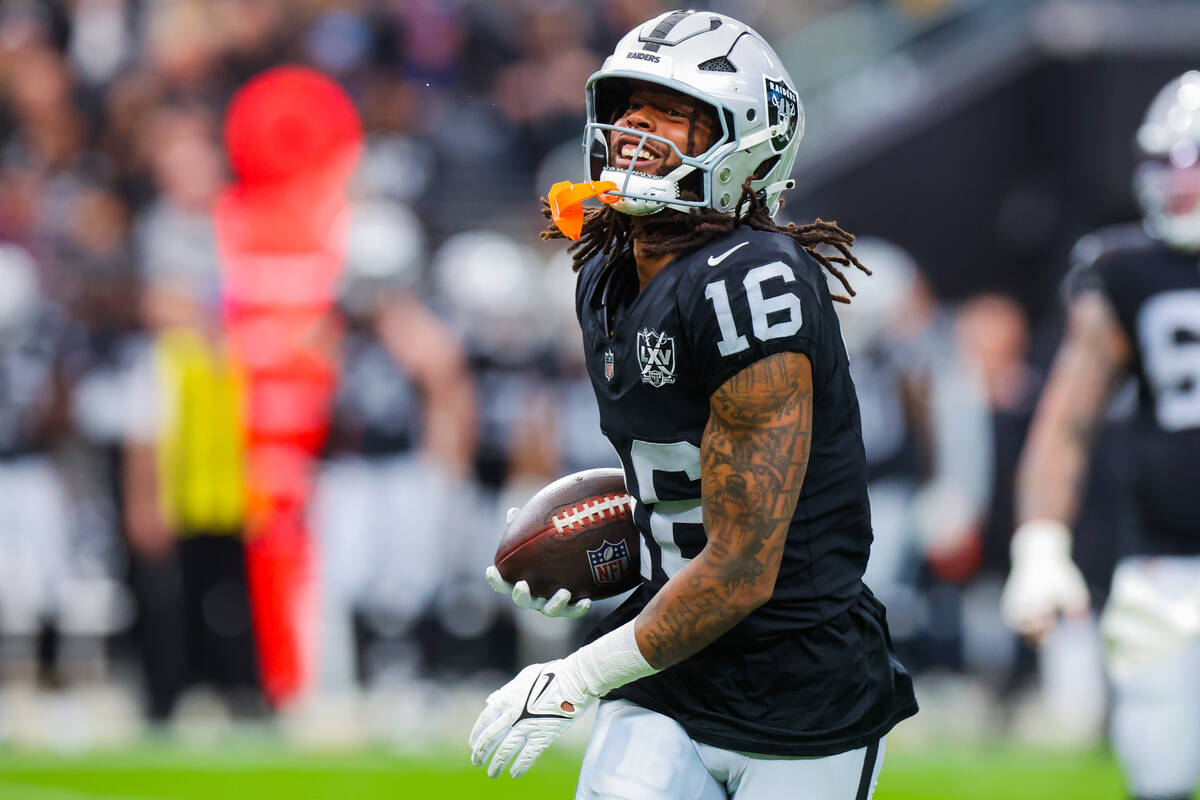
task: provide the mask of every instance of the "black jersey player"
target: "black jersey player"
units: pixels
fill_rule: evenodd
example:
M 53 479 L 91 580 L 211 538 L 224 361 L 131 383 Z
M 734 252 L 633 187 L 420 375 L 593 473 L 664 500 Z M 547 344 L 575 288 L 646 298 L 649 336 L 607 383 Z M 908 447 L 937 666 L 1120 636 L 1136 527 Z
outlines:
M 512 774 L 519 776 L 584 708 L 603 697 L 576 797 L 764 798 L 790 795 L 798 785 L 812 798 L 868 797 L 881 763 L 883 735 L 916 708 L 909 676 L 892 656 L 882 607 L 860 581 L 872 539 L 858 407 L 824 269 L 856 264 L 847 246 L 853 238 L 828 222 L 780 229 L 773 222 L 803 128 L 803 112 L 792 82 L 767 43 L 750 28 L 717 13 L 679 11 L 665 14 L 631 31 L 588 84 L 589 121 L 584 141 L 594 180 L 614 182 L 602 208 L 588 210 L 574 255 L 579 272 L 577 302 L 589 375 L 599 403 L 602 428 L 621 458 L 643 536 L 642 587 L 600 624 L 594 641 L 562 660 L 528 667 L 490 698 L 471 735 L 472 759 L 496 776 L 512 759 Z
M 1022 521 L 1012 541 L 1013 567 L 1003 596 L 1006 619 L 1018 630 L 1037 639 L 1054 624 L 1057 612 L 1084 614 L 1090 601 L 1082 577 L 1072 561 L 1070 533 L 1094 433 L 1117 386 L 1132 374 L 1139 389 L 1132 434 L 1129 471 L 1135 517 L 1123 530 L 1122 554 L 1101 622 L 1114 689 L 1113 742 L 1134 798 L 1177 800 L 1190 797 L 1200 771 L 1200 505 L 1195 496 L 1200 478 L 1200 72 L 1190 72 L 1166 85 L 1151 105 L 1136 141 L 1143 157 L 1134 182 L 1146 216 L 1144 225 L 1109 228 L 1083 238 L 1074 250 L 1075 265 L 1067 283 L 1070 302 L 1068 330 L 1035 417 L 1018 481 L 1018 513 Z

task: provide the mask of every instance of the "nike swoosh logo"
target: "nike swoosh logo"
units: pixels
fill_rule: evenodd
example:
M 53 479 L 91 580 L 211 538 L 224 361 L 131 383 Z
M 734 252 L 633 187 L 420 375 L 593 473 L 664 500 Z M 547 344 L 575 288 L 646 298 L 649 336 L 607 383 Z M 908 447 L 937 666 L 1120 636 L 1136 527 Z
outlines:
M 750 242 L 745 241 L 717 256 L 710 256 L 707 261 L 707 262 L 710 267 L 714 267 L 723 262 L 726 258 L 739 249 Z
M 527 701 L 526 708 L 528 711 L 532 712 L 532 704 L 537 702 L 545 692 L 555 677 L 556 673 L 548 672 L 544 674 L 546 681 L 539 692 L 534 697 L 531 689 L 530 696 Z
M 544 674 L 545 682 L 535 696 L 533 692 L 534 687 L 531 687 L 524 709 L 516 721 L 517 722 L 527 719 L 571 719 L 568 715 L 563 714 L 545 713 L 534 712 L 531 707 L 533 703 L 537 702 L 545 692 L 555 677 L 556 673 L 549 672 Z

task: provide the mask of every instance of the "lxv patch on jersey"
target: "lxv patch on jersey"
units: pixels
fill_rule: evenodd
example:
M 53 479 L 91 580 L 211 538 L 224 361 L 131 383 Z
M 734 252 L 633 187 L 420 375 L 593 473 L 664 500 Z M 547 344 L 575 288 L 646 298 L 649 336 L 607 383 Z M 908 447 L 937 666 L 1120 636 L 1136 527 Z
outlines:
M 674 337 L 644 327 L 637 335 L 637 349 L 642 381 L 656 388 L 675 382 L 675 373 L 676 365 L 674 345 Z

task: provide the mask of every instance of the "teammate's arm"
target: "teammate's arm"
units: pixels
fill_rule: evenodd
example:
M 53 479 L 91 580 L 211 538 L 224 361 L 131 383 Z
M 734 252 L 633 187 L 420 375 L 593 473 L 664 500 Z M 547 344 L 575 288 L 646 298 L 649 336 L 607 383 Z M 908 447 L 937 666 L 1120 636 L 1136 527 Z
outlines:
M 412 373 L 424 395 L 424 445 L 428 453 L 456 479 L 463 477 L 469 470 L 476 446 L 476 400 L 474 383 L 467 368 L 465 355 L 450 332 L 422 303 L 412 296 L 404 295 L 392 299 L 382 308 L 376 326 L 377 334 L 393 358 Z
M 701 489 L 707 545 L 668 582 L 638 616 L 635 629 L 637 643 L 646 660 L 658 670 L 677 663 L 706 647 L 772 596 L 787 534 L 808 463 L 812 428 L 812 376 L 810 359 L 798 352 L 774 354 L 743 369 L 723 384 L 710 398 L 710 416 L 701 444 Z
M 1087 474 L 1087 464 L 1094 438 L 1115 389 L 1128 370 L 1133 351 L 1107 299 L 1097 290 L 1081 294 L 1071 305 L 1067 331 L 1038 406 L 1017 474 L 1017 513 L 1020 524 L 1012 542 L 1013 567 L 1003 597 L 1003 611 L 1010 625 L 1023 634 L 1038 636 L 1050 628 L 1058 611 L 1079 612 L 1087 608 L 1088 596 L 1083 580 L 1070 558 L 1070 527 L 1075 520 Z
M 1108 301 L 1096 290 L 1080 296 L 1072 305 L 1065 339 L 1061 345 L 1034 418 L 1017 475 L 1017 511 L 1020 522 L 1051 518 L 1069 526 L 1074 522 L 1087 474 L 1087 461 L 1095 435 L 1114 391 L 1127 372 L 1131 357 L 1131 347 Z

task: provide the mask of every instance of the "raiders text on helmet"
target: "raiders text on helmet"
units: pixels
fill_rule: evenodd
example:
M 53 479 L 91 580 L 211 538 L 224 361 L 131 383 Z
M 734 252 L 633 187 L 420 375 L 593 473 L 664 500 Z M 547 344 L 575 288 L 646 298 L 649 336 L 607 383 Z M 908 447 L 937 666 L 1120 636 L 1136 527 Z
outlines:
M 668 207 L 683 210 L 706 207 L 731 214 L 747 178 L 772 214 L 778 209 L 780 193 L 795 184 L 789 178 L 804 127 L 804 111 L 793 83 L 775 52 L 757 32 L 727 16 L 711 12 L 673 11 L 652 19 L 624 36 L 600 70 L 587 83 L 588 122 L 584 140 L 586 166 L 591 179 L 615 181 L 620 199 L 613 207 L 628 214 L 651 214 Z M 651 133 L 613 125 L 623 109 L 631 80 L 651 82 L 688 95 L 710 106 L 716 120 L 714 140 L 706 151 L 693 157 L 683 153 L 671 141 Z M 683 163 L 663 177 L 636 172 L 637 158 L 649 139 L 674 151 Z M 640 136 L 636 154 L 627 168 L 610 167 L 609 133 L 616 129 Z M 693 191 L 698 199 L 684 199 L 680 188 Z
M 1147 232 L 1174 247 L 1186 250 L 1200 250 L 1200 71 L 1190 71 L 1169 82 L 1154 98 L 1137 133 L 1136 144 L 1142 159 L 1135 172 L 1134 183 L 1135 193 L 1144 213 Z

